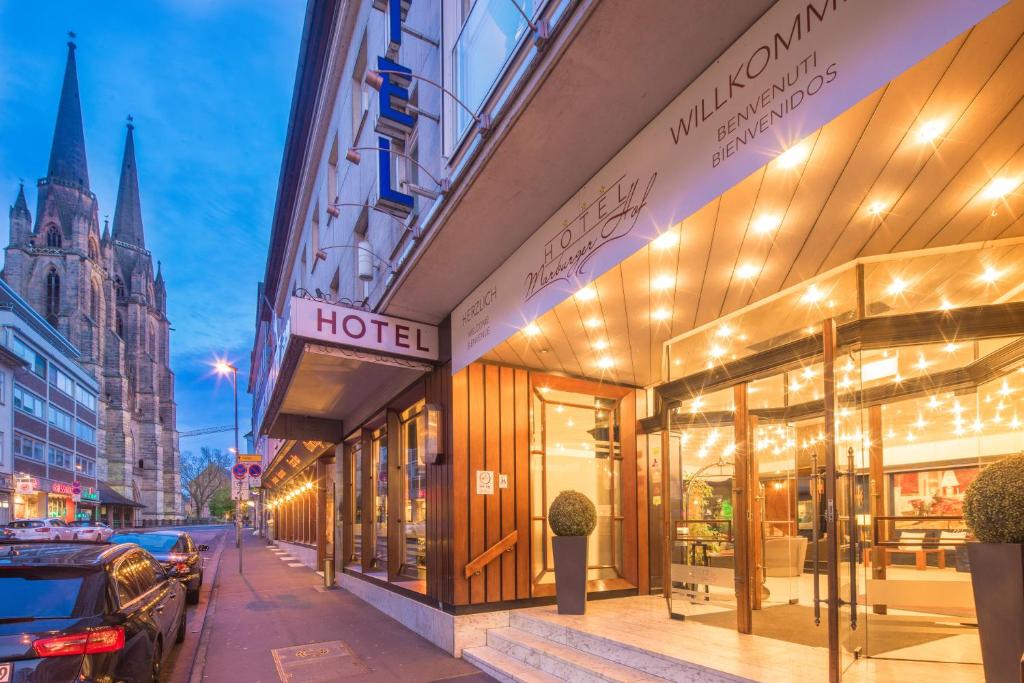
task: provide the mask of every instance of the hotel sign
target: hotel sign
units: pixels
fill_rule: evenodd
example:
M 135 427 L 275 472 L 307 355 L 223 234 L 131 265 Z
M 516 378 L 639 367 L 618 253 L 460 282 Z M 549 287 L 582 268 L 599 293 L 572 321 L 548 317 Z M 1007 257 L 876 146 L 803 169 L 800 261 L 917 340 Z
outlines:
M 439 359 L 438 329 L 434 326 L 300 297 L 293 297 L 291 301 L 291 332 L 293 336 L 330 343 L 352 348 L 432 361 Z
M 574 292 L 635 252 L 796 143 L 990 14 L 1006 0 L 904 0 L 886 3 L 846 0 L 780 0 L 557 211 L 500 267 L 452 312 L 452 368 L 456 373 Z

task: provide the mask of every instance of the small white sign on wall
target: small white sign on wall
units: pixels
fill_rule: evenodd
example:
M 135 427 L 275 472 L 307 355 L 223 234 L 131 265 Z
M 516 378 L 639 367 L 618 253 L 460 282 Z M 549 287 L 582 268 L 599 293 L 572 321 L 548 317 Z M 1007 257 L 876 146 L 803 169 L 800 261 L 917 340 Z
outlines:
M 509 486 L 509 480 L 507 474 L 499 474 L 499 489 L 507 489 Z
M 494 492 L 494 471 L 476 471 L 476 493 L 479 495 L 492 495 Z

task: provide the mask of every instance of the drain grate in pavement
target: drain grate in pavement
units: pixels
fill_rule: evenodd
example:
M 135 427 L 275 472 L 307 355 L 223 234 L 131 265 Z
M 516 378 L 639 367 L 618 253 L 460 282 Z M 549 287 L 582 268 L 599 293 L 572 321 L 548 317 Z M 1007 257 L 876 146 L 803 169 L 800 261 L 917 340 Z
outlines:
M 280 679 L 284 683 L 326 683 L 347 677 L 368 673 L 369 669 L 362 660 L 357 657 L 343 641 L 329 641 L 325 642 L 271 650 Z

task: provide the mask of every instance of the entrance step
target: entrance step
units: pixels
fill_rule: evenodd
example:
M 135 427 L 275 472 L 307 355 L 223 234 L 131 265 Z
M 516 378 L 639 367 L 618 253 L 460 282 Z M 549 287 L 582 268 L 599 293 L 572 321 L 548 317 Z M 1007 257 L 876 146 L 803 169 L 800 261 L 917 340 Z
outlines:
M 617 663 L 612 660 L 557 643 L 533 633 L 514 627 L 489 629 L 487 633 L 487 643 L 489 647 L 543 672 L 563 680 L 584 683 L 634 683 L 642 681 L 658 681 L 663 683 L 665 679 L 654 677 L 643 671 Z
M 488 646 L 479 646 L 462 649 L 462 658 L 501 683 L 561 683 L 563 679 L 553 676 Z
M 528 610 L 512 610 L 510 614 L 510 630 L 519 630 L 552 647 L 560 647 L 560 652 L 570 650 L 583 656 L 600 659 L 613 665 L 619 665 L 621 669 L 597 669 L 599 677 L 588 680 L 618 681 L 623 680 L 639 680 L 698 681 L 702 683 L 748 681 L 754 680 L 711 668 L 644 647 L 640 644 L 625 642 L 607 634 L 601 635 L 533 614 Z M 638 673 L 635 678 L 615 677 L 617 671 L 622 676 L 627 675 L 629 670 Z M 502 637 L 501 629 L 496 629 L 495 642 Z M 492 645 L 489 631 L 488 645 Z M 566 680 L 577 680 L 568 676 Z

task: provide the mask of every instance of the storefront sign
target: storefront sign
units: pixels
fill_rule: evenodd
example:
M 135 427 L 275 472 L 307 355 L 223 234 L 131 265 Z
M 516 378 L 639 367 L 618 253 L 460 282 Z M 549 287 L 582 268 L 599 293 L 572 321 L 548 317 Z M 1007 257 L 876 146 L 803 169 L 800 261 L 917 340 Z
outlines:
M 82 501 L 93 502 L 99 502 L 99 494 L 97 489 L 93 487 L 83 487 L 80 496 Z
M 15 488 L 15 492 L 18 494 L 33 494 L 39 491 L 39 480 L 32 477 L 24 476 L 19 476 L 16 481 Z
M 291 303 L 291 329 L 294 336 L 395 355 L 436 361 L 438 357 L 438 329 L 433 326 L 314 300 L 294 296 Z
M 404 220 L 414 209 L 414 198 L 408 194 L 393 188 L 394 157 L 389 138 L 404 141 L 413 130 L 416 122 L 415 116 L 409 112 L 409 93 L 412 71 L 397 62 L 402 40 L 402 24 L 408 12 L 410 0 L 375 0 L 374 6 L 386 13 L 387 48 L 385 57 L 377 57 L 377 70 L 382 80 L 378 95 L 378 116 L 373 129 L 382 136 L 378 138 L 377 150 L 378 162 L 378 206 Z
M 778 155 L 1003 5 L 1006 0 L 906 0 L 888 3 L 856 2 L 844 0 L 780 0 L 709 68 L 651 122 L 502 265 L 456 308 L 452 315 L 453 371 L 458 371 L 679 222 Z
M 52 493 L 60 494 L 61 495 L 73 496 L 75 492 L 74 485 L 60 482 L 52 482 L 50 488 Z

